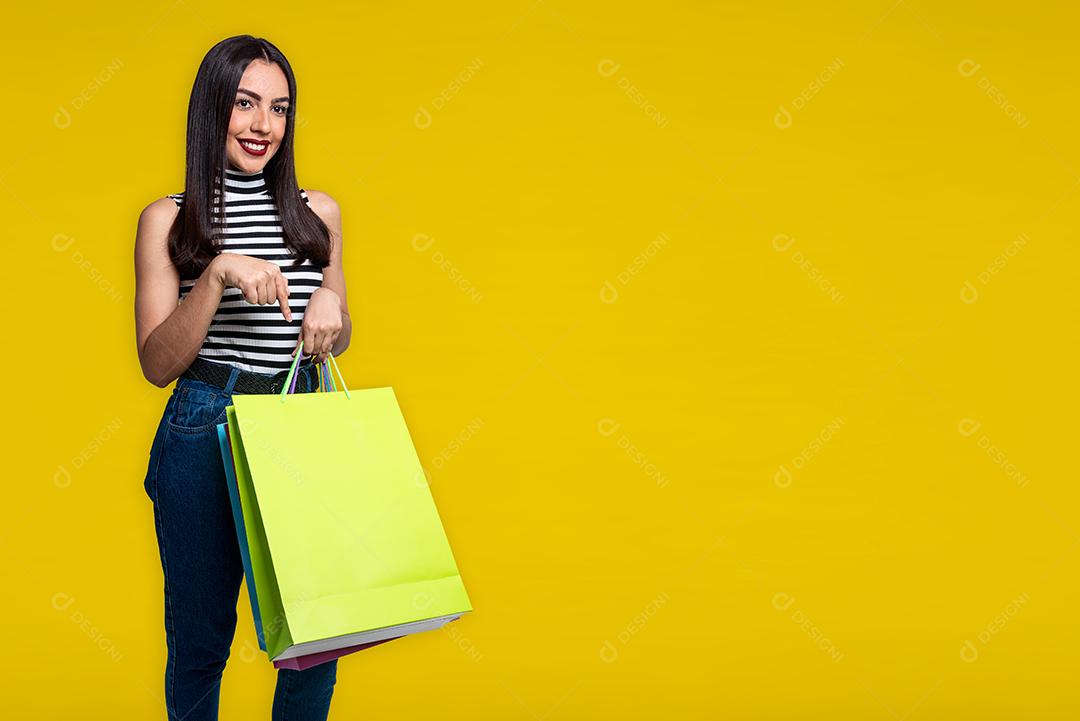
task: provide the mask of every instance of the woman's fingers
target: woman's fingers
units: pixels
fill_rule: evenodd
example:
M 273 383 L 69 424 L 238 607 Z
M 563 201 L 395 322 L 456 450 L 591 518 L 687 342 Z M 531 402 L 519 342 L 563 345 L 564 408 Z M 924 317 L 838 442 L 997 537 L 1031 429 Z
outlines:
M 255 278 L 254 282 L 256 301 L 257 305 L 261 305 L 265 303 L 265 277 L 261 274 Z
M 291 310 L 288 299 L 289 295 L 288 282 L 282 274 L 276 274 L 275 281 L 276 298 L 280 306 L 284 317 L 287 322 L 292 322 L 292 317 Z
M 326 360 L 332 349 L 335 338 L 335 334 L 330 331 L 325 331 L 320 335 L 318 349 L 319 347 L 319 355 L 316 361 L 320 363 Z
M 331 352 L 341 332 L 340 328 L 334 329 L 328 329 L 312 323 L 311 325 L 302 325 L 298 345 L 302 340 L 304 357 L 311 357 L 314 363 L 320 363 L 326 360 Z M 295 348 L 293 354 L 295 355 Z
M 309 326 L 304 329 L 302 336 L 304 340 L 303 339 L 304 356 L 313 356 L 318 352 L 317 339 L 317 334 L 314 328 Z
M 276 279 L 270 271 L 267 271 L 263 287 L 264 287 L 264 304 L 272 304 L 278 301 L 278 295 Z
M 256 304 L 258 300 L 258 290 L 255 284 L 252 282 L 246 280 L 240 284 L 240 290 L 246 302 L 253 304 Z
M 335 332 L 327 332 L 324 336 L 324 338 L 320 347 L 321 351 L 317 362 L 320 363 L 326 360 L 331 353 L 334 345 L 341 331 L 337 331 Z

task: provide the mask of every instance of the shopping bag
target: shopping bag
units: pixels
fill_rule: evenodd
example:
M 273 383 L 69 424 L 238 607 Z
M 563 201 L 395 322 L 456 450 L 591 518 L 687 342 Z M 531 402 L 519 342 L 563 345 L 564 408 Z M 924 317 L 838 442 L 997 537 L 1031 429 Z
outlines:
M 246 527 L 243 516 L 235 474 L 235 463 L 232 455 L 227 424 L 222 424 L 217 427 L 220 448 L 225 468 L 226 479 L 245 575 L 245 584 L 248 590 L 258 642 L 261 650 L 266 650 L 262 627 L 256 587 L 252 570 Z M 391 638 L 319 653 L 304 655 L 272 662 L 276 668 L 285 668 L 295 670 L 303 670 L 400 637 Z
M 274 662 L 350 649 L 439 627 L 472 609 L 394 392 L 390 387 L 349 390 L 342 379 L 342 390 L 304 394 L 292 393 L 300 350 L 280 395 L 235 395 L 228 409 L 221 454 L 230 453 L 236 494 L 233 508 L 249 589 L 261 647 Z
M 227 424 L 222 424 L 217 427 L 220 450 L 223 461 L 227 486 L 245 574 L 245 581 L 248 591 L 258 643 L 261 650 L 265 651 L 266 649 L 257 594 L 257 588 L 253 572 L 248 539 L 248 528 L 253 526 L 244 522 L 239 492 L 235 472 L 235 462 L 232 453 Z
M 380 640 L 339 649 L 273 661 L 274 668 L 284 668 L 294 670 L 303 670 L 344 656 L 361 650 L 385 643 L 398 637 Z

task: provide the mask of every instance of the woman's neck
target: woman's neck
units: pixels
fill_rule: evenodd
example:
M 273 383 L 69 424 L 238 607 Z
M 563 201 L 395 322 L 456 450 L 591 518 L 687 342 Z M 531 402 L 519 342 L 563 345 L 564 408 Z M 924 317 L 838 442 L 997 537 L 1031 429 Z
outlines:
M 247 176 L 258 176 L 264 173 L 265 168 L 250 172 L 241 170 L 235 167 L 231 164 L 227 164 L 226 169 L 229 174 Z

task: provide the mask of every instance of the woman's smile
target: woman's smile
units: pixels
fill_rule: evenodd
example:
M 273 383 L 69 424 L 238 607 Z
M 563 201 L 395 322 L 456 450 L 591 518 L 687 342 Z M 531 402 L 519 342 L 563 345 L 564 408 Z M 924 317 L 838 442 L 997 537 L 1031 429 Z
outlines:
M 259 157 L 265 156 L 270 145 L 270 141 L 245 138 L 237 139 L 238 143 L 248 155 Z

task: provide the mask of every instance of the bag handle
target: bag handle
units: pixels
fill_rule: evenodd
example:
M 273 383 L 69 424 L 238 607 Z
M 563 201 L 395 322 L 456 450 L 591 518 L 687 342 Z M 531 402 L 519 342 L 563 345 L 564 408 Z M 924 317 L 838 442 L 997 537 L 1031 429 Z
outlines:
M 284 404 L 286 395 L 294 392 L 297 378 L 297 370 L 299 362 L 303 354 L 303 341 L 301 340 L 288 374 L 283 385 L 280 396 L 280 401 Z M 327 356 L 335 371 L 336 370 L 341 381 L 342 388 L 347 399 L 351 399 L 346 383 L 333 355 L 329 352 Z M 333 380 L 333 376 L 330 370 L 330 365 L 324 360 L 322 365 L 326 367 L 331 387 L 336 391 L 336 385 Z
M 337 389 L 330 369 L 328 360 L 324 360 L 317 368 L 320 390 L 326 392 L 335 392 Z

